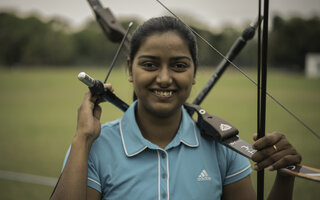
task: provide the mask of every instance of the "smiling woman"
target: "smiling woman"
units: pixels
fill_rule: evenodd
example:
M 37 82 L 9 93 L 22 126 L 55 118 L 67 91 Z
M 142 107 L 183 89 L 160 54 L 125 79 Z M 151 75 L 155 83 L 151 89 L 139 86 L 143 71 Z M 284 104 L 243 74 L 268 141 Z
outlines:
M 133 82 L 136 94 L 139 98 L 138 107 L 139 113 L 145 113 L 149 112 L 152 115 L 167 117 L 180 110 L 182 105 L 190 95 L 192 85 L 194 82 L 194 73 L 195 69 L 192 58 L 186 45 L 182 39 L 174 32 L 170 31 L 165 33 L 155 34 L 149 37 L 146 40 L 140 48 L 135 57 L 132 64 L 130 64 L 129 69 L 130 75 L 129 79 Z M 177 116 L 173 116 L 173 119 L 181 119 Z
M 210 138 L 201 136 L 201 131 L 186 111 L 183 105 L 190 94 L 195 78 L 197 63 L 197 43 L 195 37 L 187 27 L 177 19 L 172 17 L 160 17 L 151 19 L 139 27 L 132 36 L 130 54 L 128 62 L 129 72 L 129 80 L 132 84 L 137 98 L 120 119 L 100 126 L 101 107 L 94 102 L 91 92 L 86 93 L 84 100 L 78 111 L 77 131 L 65 160 L 64 170 L 51 199 L 185 199 L 255 199 L 255 193 L 252 186 L 249 175 L 251 171 L 250 164 L 247 159 Z M 254 145 L 258 151 L 253 156 L 258 163 L 254 168 L 258 170 L 267 167 L 273 170 L 296 163 L 301 161 L 300 156 L 281 133 L 274 133 L 257 141 Z M 293 183 L 293 178 L 278 174 L 274 188 L 269 197 L 273 199 L 287 199 L 291 198 Z M 111 89 L 111 85 L 107 84 L 107 88 Z
M 152 20 L 140 29 L 152 30 L 153 34 L 146 36 L 132 60 L 129 64 L 129 80 L 133 83 L 136 94 L 139 100 L 137 103 L 137 120 L 143 136 L 147 139 L 156 144 L 164 149 L 174 137 L 177 130 L 178 130 L 181 119 L 181 107 L 190 94 L 195 75 L 195 65 L 188 47 L 184 39 L 174 30 L 170 29 L 170 25 L 179 24 L 177 20 L 171 20 L 171 18 L 157 18 Z M 133 38 L 140 37 L 141 33 L 146 31 L 138 29 Z M 168 126 L 158 125 L 159 118 L 167 119 L 162 123 Z M 153 29 L 151 27 L 155 27 L 161 23 L 163 28 Z M 159 133 L 154 134 L 155 130 Z

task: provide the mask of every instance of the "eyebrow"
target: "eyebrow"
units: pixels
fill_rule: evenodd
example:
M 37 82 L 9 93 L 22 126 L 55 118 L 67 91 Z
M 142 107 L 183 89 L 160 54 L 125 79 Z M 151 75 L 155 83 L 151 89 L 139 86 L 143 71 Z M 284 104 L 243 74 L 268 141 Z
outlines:
M 139 56 L 138 59 L 144 58 L 157 59 L 160 57 L 149 55 L 141 55 L 143 56 Z
M 178 56 L 170 58 L 170 60 L 174 60 L 187 59 L 191 61 L 192 59 L 190 57 L 186 56 Z M 146 55 L 141 55 L 143 56 L 139 56 L 138 59 L 144 58 L 155 59 L 159 59 L 159 57 L 158 56 Z

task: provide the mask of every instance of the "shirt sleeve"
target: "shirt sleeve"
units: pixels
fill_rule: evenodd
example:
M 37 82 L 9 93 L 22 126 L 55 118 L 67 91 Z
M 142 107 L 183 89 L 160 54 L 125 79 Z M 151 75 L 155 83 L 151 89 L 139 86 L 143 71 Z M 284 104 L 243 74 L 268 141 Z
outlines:
M 88 175 L 87 186 L 88 186 L 96 190 L 101 193 L 101 185 L 97 170 L 96 169 L 93 157 L 91 153 L 90 154 L 88 160 Z M 72 146 L 70 146 L 67 152 L 64 160 L 63 165 L 62 172 L 65 166 L 70 153 L 71 147 Z
M 224 185 L 230 184 L 234 182 L 238 181 L 244 178 L 250 174 L 252 172 L 251 165 L 248 159 L 245 157 L 229 149 L 228 148 L 228 153 L 227 168 L 226 175 L 224 179 Z
M 98 171 L 96 167 L 97 165 L 94 160 L 93 155 L 90 153 L 88 160 L 88 178 L 87 185 L 92 188 L 96 190 L 101 193 L 102 192 L 100 179 Z

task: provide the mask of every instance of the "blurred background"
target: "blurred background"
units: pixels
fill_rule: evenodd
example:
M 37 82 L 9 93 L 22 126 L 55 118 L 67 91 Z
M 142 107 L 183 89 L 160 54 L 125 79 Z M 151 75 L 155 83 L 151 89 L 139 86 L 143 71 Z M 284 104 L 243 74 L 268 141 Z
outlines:
M 66 1 L 60 0 L 53 1 L 43 0 L 0 0 L 0 168 L 0 199 L 48 199 L 59 176 L 63 160 L 75 132 L 77 110 L 87 89 L 76 77 L 79 72 L 84 71 L 96 79 L 103 80 L 118 46 L 107 39 L 101 30 L 87 1 L 71 0 Z M 319 134 L 320 130 L 320 4 L 319 0 L 280 0 L 270 2 L 268 66 L 268 91 Z M 209 41 L 224 55 L 246 27 L 257 18 L 258 1 L 250 0 L 204 0 L 192 1 L 165 0 L 161 1 Z M 256 130 L 256 87 L 238 72 L 230 67 L 225 73 L 202 105 L 210 113 L 221 117 L 233 124 L 240 130 L 240 136 L 247 141 L 252 141 L 252 135 Z M 320 169 L 320 141 L 272 101 L 267 99 L 267 131 L 271 132 L 276 130 L 285 133 L 290 141 L 303 156 L 303 164 Z M 147 18 L 170 14 L 155 1 L 147 0 L 126 1 L 122 0 L 100 0 L 104 7 L 109 7 L 125 29 L 129 22 L 133 20 L 135 28 Z M 200 65 L 195 84 L 189 102 L 193 100 L 214 71 L 222 58 L 205 44 L 199 40 L 199 51 Z M 118 96 L 128 103 L 132 102 L 132 85 L 127 81 L 126 60 L 126 52 L 123 51 L 108 81 L 112 83 Z M 246 46 L 234 63 L 256 80 L 257 39 L 253 38 Z M 297 178 L 294 193 L 296 199 L 316 199 L 320 198 L 319 183 Z M 103 103 L 102 123 L 121 117 L 122 113 L 108 103 Z M 266 194 L 270 190 L 275 173 L 266 172 Z M 252 176 L 255 185 L 255 172 Z

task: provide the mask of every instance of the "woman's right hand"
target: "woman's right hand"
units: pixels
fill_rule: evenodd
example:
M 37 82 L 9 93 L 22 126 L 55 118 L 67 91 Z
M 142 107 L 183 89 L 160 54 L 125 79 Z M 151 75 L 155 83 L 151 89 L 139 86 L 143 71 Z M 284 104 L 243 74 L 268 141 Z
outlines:
M 101 127 L 100 119 L 102 110 L 98 103 L 103 102 L 98 99 L 97 101 L 97 97 L 93 96 L 92 95 L 90 91 L 89 91 L 85 94 L 83 102 L 79 108 L 78 111 L 77 128 L 75 137 L 79 137 L 91 143 L 98 137 L 100 133 Z M 111 84 L 105 84 L 105 87 L 113 91 Z
M 88 188 L 87 184 L 88 168 L 88 158 L 90 151 L 91 146 L 95 139 L 99 136 L 101 128 L 100 120 L 101 114 L 101 108 L 98 104 L 102 102 L 100 98 L 92 95 L 90 91 L 85 94 L 83 102 L 79 108 L 78 111 L 77 127 L 76 134 L 72 142 L 71 149 L 64 167 L 63 172 L 58 182 L 56 187 L 53 192 L 51 199 L 53 200 L 58 199 L 74 199 L 78 200 L 85 199 L 101 199 L 100 193 L 96 190 Z M 105 87 L 113 91 L 111 84 L 106 84 Z M 90 198 L 92 194 L 95 198 Z

